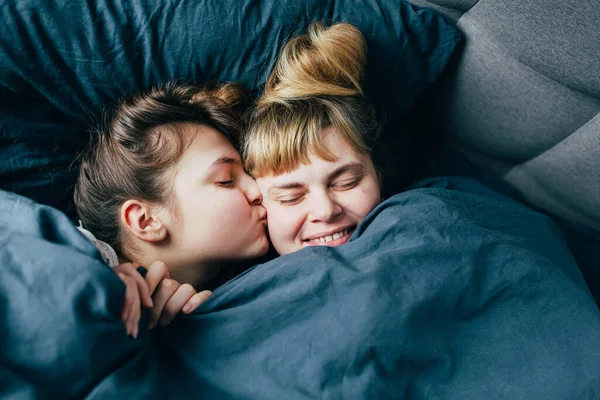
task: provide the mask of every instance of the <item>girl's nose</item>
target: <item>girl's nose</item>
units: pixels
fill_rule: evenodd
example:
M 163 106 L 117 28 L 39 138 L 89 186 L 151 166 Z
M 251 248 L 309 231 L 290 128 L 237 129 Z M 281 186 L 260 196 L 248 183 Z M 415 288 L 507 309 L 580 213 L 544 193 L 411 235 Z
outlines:
M 262 195 L 260 191 L 258 186 L 253 178 L 246 174 L 243 178 L 243 190 L 249 204 L 256 205 L 260 205 L 262 202 Z

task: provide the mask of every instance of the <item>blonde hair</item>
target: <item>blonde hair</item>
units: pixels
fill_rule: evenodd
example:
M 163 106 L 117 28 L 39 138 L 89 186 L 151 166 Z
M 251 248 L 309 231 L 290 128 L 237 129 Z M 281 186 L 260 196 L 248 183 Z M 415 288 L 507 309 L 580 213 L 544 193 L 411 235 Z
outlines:
M 234 146 L 238 145 L 241 130 L 238 106 L 244 92 L 240 85 L 231 83 L 208 86 L 180 85 L 169 83 L 139 94 L 119 103 L 105 119 L 87 149 L 82 155 L 79 177 L 75 187 L 74 200 L 83 226 L 97 238 L 107 243 L 118 252 L 122 252 L 123 238 L 119 220 L 120 208 L 125 201 L 133 198 L 159 204 L 168 204 L 172 186 L 166 172 L 178 161 L 193 139 L 180 125 L 188 123 L 206 125 L 214 128 L 223 134 Z
M 324 160 L 333 161 L 334 157 L 324 144 L 322 133 L 323 129 L 330 126 L 336 129 L 346 143 L 360 154 L 370 154 L 370 142 L 375 135 L 377 128 L 375 113 L 365 100 L 360 83 L 363 77 L 366 58 L 366 41 L 358 29 L 347 23 L 336 24 L 326 28 L 320 23 L 312 23 L 306 34 L 291 39 L 284 47 L 266 84 L 264 92 L 249 118 L 246 133 L 243 139 L 243 150 L 246 170 L 254 176 L 276 175 L 294 170 L 300 163 L 308 163 L 309 150 Z

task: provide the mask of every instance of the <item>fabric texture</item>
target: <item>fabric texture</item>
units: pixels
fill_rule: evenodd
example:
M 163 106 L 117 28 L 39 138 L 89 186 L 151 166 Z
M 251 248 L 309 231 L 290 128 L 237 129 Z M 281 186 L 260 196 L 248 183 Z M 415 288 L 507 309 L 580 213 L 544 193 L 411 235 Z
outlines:
M 156 360 L 154 348 L 147 342 L 127 338 L 119 315 L 124 298 L 125 288 L 115 273 L 105 264 L 95 246 L 84 237 L 63 213 L 8 192 L 0 191 L 0 310 L 0 397 L 8 399 L 145 398 L 160 397 L 162 388 L 155 383 Z
M 0 386 L 3 398 L 182 398 L 186 397 L 280 399 L 331 398 L 362 399 L 366 398 L 553 399 L 597 398 L 600 393 L 600 315 L 556 226 L 547 218 L 467 179 L 450 178 L 427 181 L 382 203 L 361 224 L 348 244 L 335 248 L 309 248 L 257 266 L 224 285 L 193 314 L 176 318 L 169 327 L 150 332 L 142 329 L 137 341 L 127 337 L 118 316 L 125 289 L 91 244 L 62 213 L 13 194 L 0 191 L 0 258 L 4 272 L 0 274 L 1 338 Z
M 439 11 L 450 18 L 454 21 L 456 21 L 461 17 L 463 13 L 467 11 L 476 4 L 478 0 L 407 0 L 412 4 L 423 7 L 429 7 L 435 9 Z
M 343 20 L 355 24 L 366 36 L 369 48 L 365 90 L 386 120 L 386 131 L 397 132 L 401 114 L 412 105 L 425 87 L 435 80 L 447 63 L 461 37 L 460 31 L 433 10 L 415 8 L 407 2 L 390 0 L 304 0 L 272 1 L 238 0 L 210 1 L 161 0 L 107 1 L 94 0 L 85 2 L 32 0 L 6 0 L 0 10 L 0 159 L 0 189 L 16 192 L 68 212 L 77 171 L 76 155 L 88 141 L 87 129 L 99 118 L 101 108 L 121 97 L 170 80 L 204 82 L 208 80 L 238 81 L 252 91 L 262 87 L 279 49 L 289 37 L 300 33 L 313 21 L 338 22 Z

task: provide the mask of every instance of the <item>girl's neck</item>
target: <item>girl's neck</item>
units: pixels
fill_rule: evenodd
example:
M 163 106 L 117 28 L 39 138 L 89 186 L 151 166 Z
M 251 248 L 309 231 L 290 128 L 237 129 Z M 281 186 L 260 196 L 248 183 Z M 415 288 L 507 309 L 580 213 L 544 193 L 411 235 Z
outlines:
M 185 283 L 189 283 L 198 291 L 204 290 L 208 288 L 210 283 L 223 267 L 224 263 L 204 263 L 202 264 L 193 264 L 173 266 L 167 266 L 170 272 L 171 278 L 182 284 Z

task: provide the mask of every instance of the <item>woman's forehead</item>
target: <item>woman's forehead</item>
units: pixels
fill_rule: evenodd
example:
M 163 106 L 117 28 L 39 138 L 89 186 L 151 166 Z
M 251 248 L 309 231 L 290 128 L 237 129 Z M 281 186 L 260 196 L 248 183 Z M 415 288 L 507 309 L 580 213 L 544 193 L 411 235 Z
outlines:
M 318 184 L 325 183 L 347 173 L 354 174 L 363 174 L 366 170 L 366 163 L 362 156 L 355 153 L 354 155 L 338 158 L 334 161 L 329 161 L 318 158 L 313 158 L 309 164 L 302 164 L 292 171 L 275 175 L 267 175 L 256 179 L 262 190 L 271 191 L 297 188 L 315 183 Z
M 369 159 L 368 155 L 361 154 L 354 149 L 343 137 L 335 127 L 328 127 L 323 129 L 322 139 L 322 143 L 335 159 L 327 160 L 322 157 L 312 148 L 307 149 L 307 162 L 300 162 L 291 171 L 278 174 L 270 174 L 258 179 L 268 178 L 271 181 L 283 182 L 317 175 L 324 176 L 347 164 L 359 163 L 363 163 Z

